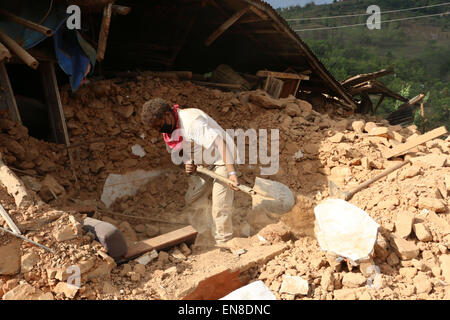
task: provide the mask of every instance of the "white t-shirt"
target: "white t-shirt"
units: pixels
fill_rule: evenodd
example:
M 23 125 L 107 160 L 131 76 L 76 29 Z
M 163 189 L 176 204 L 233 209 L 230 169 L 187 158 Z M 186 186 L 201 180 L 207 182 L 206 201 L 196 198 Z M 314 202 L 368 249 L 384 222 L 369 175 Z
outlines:
M 201 159 L 204 164 L 224 165 L 221 153 L 218 148 L 218 141 L 220 141 L 220 137 L 227 142 L 228 150 L 230 154 L 237 153 L 237 149 L 234 144 L 234 140 L 227 134 L 217 122 L 200 109 L 194 108 L 178 109 L 179 124 L 180 132 L 183 137 L 184 150 L 189 150 L 188 145 L 193 142 L 194 146 L 194 154 L 193 158 L 196 160 Z

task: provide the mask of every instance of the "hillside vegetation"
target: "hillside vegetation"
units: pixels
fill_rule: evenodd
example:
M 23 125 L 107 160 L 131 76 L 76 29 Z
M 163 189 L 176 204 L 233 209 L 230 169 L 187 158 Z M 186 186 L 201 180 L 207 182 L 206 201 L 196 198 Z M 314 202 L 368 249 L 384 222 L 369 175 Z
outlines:
M 443 125 L 450 126 L 450 15 L 383 23 L 380 30 L 370 30 L 365 26 L 349 27 L 337 29 L 306 31 L 299 32 L 300 37 L 304 40 L 335 77 L 340 81 L 357 74 L 377 71 L 384 68 L 393 67 L 396 74 L 378 79 L 392 89 L 410 98 L 420 93 L 426 94 L 425 112 L 427 130 Z M 300 18 L 321 17 L 365 13 L 369 5 L 378 4 L 382 12 L 444 3 L 447 1 L 397 1 L 391 0 L 365 1 L 348 0 L 327 5 L 318 5 L 310 4 L 304 7 L 291 7 L 277 10 L 285 19 Z M 296 30 L 366 23 L 368 16 L 357 16 L 332 19 L 289 21 L 292 28 Z M 431 8 L 382 14 L 381 21 L 440 13 L 450 11 L 450 4 Z M 385 116 L 396 109 L 401 104 L 386 98 L 377 113 Z M 415 124 L 421 126 L 420 110 L 416 110 Z M 374 105 L 378 98 L 374 97 Z

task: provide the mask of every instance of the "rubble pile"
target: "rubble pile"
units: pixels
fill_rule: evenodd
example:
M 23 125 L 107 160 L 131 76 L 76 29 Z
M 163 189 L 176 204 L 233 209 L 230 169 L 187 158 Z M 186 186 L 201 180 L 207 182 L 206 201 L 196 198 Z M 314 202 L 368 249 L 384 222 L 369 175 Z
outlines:
M 224 92 L 195 85 L 188 81 L 160 78 L 144 73 L 132 79 L 114 79 L 91 82 L 72 95 L 66 87 L 61 94 L 71 144 L 70 148 L 30 138 L 26 128 L 4 118 L 0 119 L 0 152 L 5 163 L 20 176 L 34 198 L 34 205 L 19 209 L 3 187 L 0 191 L 0 202 L 28 238 L 55 250 L 54 254 L 5 234 L 1 235 L 0 253 L 0 294 L 3 298 L 70 299 L 175 299 L 185 297 L 208 274 L 225 266 L 245 273 L 249 280 L 263 280 L 278 299 L 449 299 L 449 271 L 450 145 L 450 140 L 434 139 L 409 151 L 404 158 L 412 162 L 356 194 L 349 202 L 366 211 L 380 226 L 376 244 L 370 259 L 357 265 L 322 251 L 314 235 L 314 207 L 329 196 L 329 180 L 344 190 L 353 188 L 403 159 L 387 160 L 383 155 L 388 149 L 420 135 L 416 127 L 389 126 L 387 122 L 372 117 L 349 115 L 339 106 L 327 105 L 327 113 L 319 113 L 323 108 L 295 98 L 273 99 L 262 91 Z M 146 128 L 140 121 L 140 109 L 144 102 L 159 96 L 174 104 L 202 109 L 226 129 L 279 129 L 279 171 L 269 178 L 285 184 L 297 195 L 296 206 L 278 221 L 272 217 L 255 217 L 251 215 L 251 197 L 236 192 L 233 221 L 236 235 L 231 250 L 205 249 L 206 242 L 189 246 L 182 244 L 167 251 L 151 252 L 118 267 L 91 234 L 82 230 L 80 224 L 87 214 L 117 226 L 130 243 L 156 236 L 192 223 L 192 208 L 183 202 L 188 180 L 183 167 L 173 165 L 159 133 Z M 100 200 L 108 175 L 140 170 L 163 170 L 160 174 L 141 186 L 134 195 L 119 197 L 108 207 Z M 238 165 L 240 182 L 251 186 L 260 172 L 259 163 Z M 67 284 L 67 267 L 78 265 L 82 273 L 80 290 Z M 209 230 L 199 233 L 201 239 Z

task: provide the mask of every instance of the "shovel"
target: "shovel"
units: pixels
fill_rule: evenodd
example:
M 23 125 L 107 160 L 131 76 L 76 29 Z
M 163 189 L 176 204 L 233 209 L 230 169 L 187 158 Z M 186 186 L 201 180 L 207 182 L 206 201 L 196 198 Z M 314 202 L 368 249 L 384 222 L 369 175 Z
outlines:
M 330 197 L 342 199 L 347 201 L 351 199 L 353 195 L 365 188 L 374 182 L 384 177 L 394 171 L 402 167 L 411 161 L 410 160 L 406 160 L 385 170 L 381 173 L 373 178 L 361 184 L 357 187 L 350 191 L 346 191 L 340 190 L 334 182 L 330 180 L 329 186 L 330 190 Z
M 253 188 L 241 184 L 235 187 L 248 194 L 252 197 L 252 209 L 256 211 L 262 211 L 274 214 L 283 214 L 290 211 L 295 204 L 294 196 L 291 190 L 286 186 L 278 182 L 257 177 L 255 180 L 255 184 Z M 196 171 L 207 175 L 224 183 L 235 185 L 233 181 L 201 166 L 198 166 Z

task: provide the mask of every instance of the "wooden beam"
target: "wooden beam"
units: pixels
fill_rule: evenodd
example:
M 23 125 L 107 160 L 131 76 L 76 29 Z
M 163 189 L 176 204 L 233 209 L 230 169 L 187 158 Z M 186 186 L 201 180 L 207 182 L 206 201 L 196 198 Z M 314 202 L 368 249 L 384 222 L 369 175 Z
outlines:
M 241 24 L 249 24 L 258 22 L 262 22 L 263 20 L 259 17 L 251 17 L 244 19 L 240 19 L 238 23 Z
M 173 65 L 181 49 L 182 49 L 186 42 L 190 32 L 191 31 L 195 21 L 196 21 L 198 15 L 197 15 L 193 17 L 192 17 L 189 22 L 187 26 L 185 26 L 185 30 L 180 42 L 177 45 L 177 46 L 173 52 L 171 58 L 170 57 L 171 65 Z
M 292 79 L 309 80 L 309 76 L 296 74 L 288 73 L 277 72 L 264 70 L 259 70 L 256 75 L 260 77 L 273 77 L 283 79 Z
M 405 143 L 398 145 L 391 149 L 384 155 L 386 159 L 396 156 L 400 155 L 413 148 L 426 142 L 439 137 L 447 133 L 445 126 L 442 126 L 417 137 Z
M 219 36 L 229 28 L 240 18 L 246 13 L 248 12 L 248 7 L 244 7 L 244 8 L 238 11 L 227 20 L 218 28 L 206 39 L 205 44 L 206 46 L 210 46 Z
M 268 20 L 269 18 L 264 12 L 255 7 L 251 5 L 250 4 L 249 8 L 251 11 L 263 20 Z
M 129 247 L 127 252 L 124 258 L 129 259 L 140 255 L 146 252 L 153 250 L 159 250 L 166 249 L 170 247 L 184 242 L 193 243 L 195 240 L 198 233 L 192 226 L 188 226 L 159 236 L 153 238 L 141 241 L 132 246 Z
M 5 10 L 1 9 L 0 10 L 0 15 L 8 20 L 32 30 L 36 31 L 48 37 L 54 36 L 53 35 L 53 30 L 41 25 L 23 18 L 15 15 Z
M 192 82 L 196 84 L 204 86 L 221 88 L 226 89 L 232 89 L 243 90 L 243 89 L 242 85 L 238 84 L 232 84 L 218 83 L 201 81 L 193 80 Z
M 24 49 L 13 39 L 8 36 L 7 34 L 0 30 L 0 41 L 5 45 L 17 56 L 26 64 L 30 67 L 36 70 L 39 65 L 38 61 L 33 57 Z
M 386 95 L 382 94 L 379 100 L 378 101 L 378 102 L 374 110 L 374 114 L 375 114 L 377 110 L 383 101 L 385 97 L 385 96 Z
M 370 73 L 366 74 L 361 74 L 354 76 L 350 77 L 340 83 L 345 87 L 349 87 L 354 86 L 360 83 L 365 82 L 390 74 L 394 73 L 394 69 L 384 69 L 377 72 Z
M 54 67 L 54 63 L 45 61 L 41 63 L 40 70 L 47 104 L 49 109 L 49 113 L 51 125 L 56 144 L 57 143 L 64 144 L 67 146 L 71 145 L 70 144 L 63 109 L 61 101 Z
M 97 55 L 96 60 L 101 62 L 104 58 L 104 57 L 109 30 L 111 18 L 112 10 L 112 3 L 110 3 L 105 6 L 103 13 L 103 17 L 100 31 L 98 44 L 97 51 Z
M 9 61 L 11 58 L 11 54 L 7 48 L 2 44 L 0 42 L 0 62 L 4 61 L 5 62 L 9 62 Z
M 238 30 L 231 32 L 234 34 L 250 33 L 255 34 L 279 34 L 279 31 L 271 29 L 262 29 L 256 30 L 248 29 L 244 29 L 242 30 Z
M 21 122 L 20 114 L 17 105 L 13 91 L 11 86 L 6 68 L 3 62 L 0 62 L 0 87 L 1 85 L 0 91 L 5 100 L 5 104 L 7 105 L 11 119 L 17 122 Z
M 117 15 L 128 15 L 131 10 L 131 8 L 126 6 L 118 5 L 112 5 L 112 14 Z

